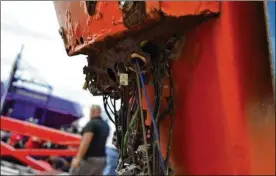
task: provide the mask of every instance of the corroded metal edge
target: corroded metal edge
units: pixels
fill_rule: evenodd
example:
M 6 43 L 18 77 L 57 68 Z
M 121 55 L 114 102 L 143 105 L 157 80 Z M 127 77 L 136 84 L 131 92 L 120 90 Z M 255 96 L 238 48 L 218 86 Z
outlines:
M 269 12 L 269 7 L 267 6 L 271 5 L 272 6 L 274 4 L 269 4 L 274 2 L 270 2 L 264 1 L 263 3 L 265 19 L 265 24 L 267 35 L 266 34 L 267 38 L 268 45 L 269 57 L 270 65 L 272 81 L 274 94 L 274 101 L 276 101 L 275 89 L 276 75 L 276 68 L 275 63 L 276 65 L 275 52 L 275 36 L 272 36 L 271 31 L 272 30 L 276 31 L 275 30 L 275 20 L 274 22 L 270 20 L 271 15 L 275 15 L 274 16 L 276 15 Z M 273 45 L 272 40 L 274 40 L 274 48 Z M 275 7 L 275 4 L 274 5 Z

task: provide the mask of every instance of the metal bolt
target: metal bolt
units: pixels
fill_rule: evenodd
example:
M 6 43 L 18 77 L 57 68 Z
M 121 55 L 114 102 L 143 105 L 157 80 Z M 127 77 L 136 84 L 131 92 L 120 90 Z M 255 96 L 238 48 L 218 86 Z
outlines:
M 83 84 L 83 89 L 86 90 L 87 90 L 88 86 L 88 81 L 85 81 L 84 86 Z
M 128 12 L 133 6 L 134 2 L 132 1 L 119 1 L 119 6 L 122 11 Z
M 62 38 L 63 36 L 64 38 L 64 28 L 62 27 L 60 27 L 59 31 L 58 31 Z

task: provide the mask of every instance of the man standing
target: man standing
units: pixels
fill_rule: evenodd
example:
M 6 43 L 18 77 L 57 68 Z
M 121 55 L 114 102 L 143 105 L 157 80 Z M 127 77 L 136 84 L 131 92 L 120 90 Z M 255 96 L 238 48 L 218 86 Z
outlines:
M 90 110 L 90 120 L 83 129 L 81 134 L 82 136 L 81 142 L 76 156 L 72 161 L 70 171 L 70 175 L 102 175 L 103 170 L 105 166 L 105 146 L 107 138 L 109 134 L 109 127 L 107 123 L 101 118 L 101 108 L 97 105 L 93 105 Z

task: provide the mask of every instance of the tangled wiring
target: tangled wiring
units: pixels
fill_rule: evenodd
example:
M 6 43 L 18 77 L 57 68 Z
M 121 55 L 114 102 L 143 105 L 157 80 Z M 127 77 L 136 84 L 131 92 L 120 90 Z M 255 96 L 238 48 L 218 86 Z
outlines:
M 149 78 L 149 74 L 142 71 L 142 62 L 146 62 L 137 53 L 132 59 L 133 69 L 129 71 L 133 76 L 128 80 L 129 82 L 128 86 L 122 86 L 118 85 L 118 89 L 112 93 L 119 95 L 121 103 L 118 111 L 116 108 L 116 98 L 117 96 L 104 94 L 103 97 L 104 107 L 107 115 L 117 128 L 113 138 L 113 143 L 120 152 L 120 155 L 116 171 L 118 175 L 171 175 L 172 171 L 169 162 L 171 147 L 171 139 L 173 126 L 174 108 L 174 89 L 170 61 L 168 58 L 168 45 L 165 45 L 166 48 L 161 48 L 148 41 L 141 44 L 141 51 L 150 55 L 150 67 L 151 79 L 154 92 L 154 103 L 152 106 L 149 101 L 149 96 L 145 84 L 149 84 L 144 81 Z M 167 145 L 167 148 L 164 159 L 161 153 L 160 146 L 159 128 L 161 121 L 166 117 L 170 117 L 170 126 Z M 161 108 L 162 94 L 164 85 L 164 81 L 168 81 L 170 89 L 168 97 L 165 97 L 167 101 L 167 108 Z M 146 103 L 146 108 L 143 102 L 144 99 Z M 148 113 L 151 117 L 146 117 Z M 151 123 L 146 123 L 147 120 Z M 161 113 L 161 109 L 164 109 Z

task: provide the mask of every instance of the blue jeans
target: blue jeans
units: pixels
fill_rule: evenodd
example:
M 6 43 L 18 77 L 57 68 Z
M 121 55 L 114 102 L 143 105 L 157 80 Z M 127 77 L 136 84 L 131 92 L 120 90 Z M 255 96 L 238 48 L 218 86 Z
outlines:
M 105 167 L 103 171 L 103 175 L 116 175 L 115 169 L 116 171 L 116 169 L 119 156 L 119 154 L 116 150 L 116 149 L 106 147 L 106 163 Z

